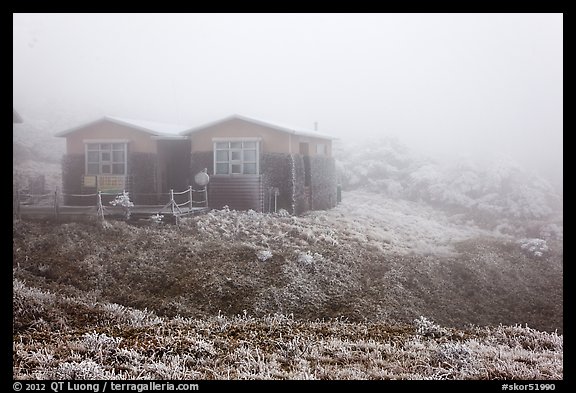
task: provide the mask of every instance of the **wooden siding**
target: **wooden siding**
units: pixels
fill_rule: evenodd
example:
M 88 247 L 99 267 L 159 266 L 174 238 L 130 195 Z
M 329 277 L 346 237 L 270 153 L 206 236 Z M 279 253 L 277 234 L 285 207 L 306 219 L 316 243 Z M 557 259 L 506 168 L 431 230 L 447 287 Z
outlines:
M 262 211 L 263 199 L 263 192 L 261 176 L 212 176 L 208 185 L 209 207 L 219 209 L 226 205 L 232 210 L 247 210 L 251 209 L 260 212 Z

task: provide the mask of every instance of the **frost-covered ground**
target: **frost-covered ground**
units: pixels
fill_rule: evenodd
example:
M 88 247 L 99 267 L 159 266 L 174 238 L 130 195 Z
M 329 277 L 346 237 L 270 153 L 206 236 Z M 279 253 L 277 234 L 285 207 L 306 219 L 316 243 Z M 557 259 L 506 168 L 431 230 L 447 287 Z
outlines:
M 563 378 L 563 337 L 555 333 L 547 333 L 520 326 L 500 326 L 489 328 L 446 329 L 423 317 L 415 319 L 412 324 L 367 323 L 352 323 L 342 319 L 322 321 L 303 321 L 279 314 L 254 319 L 246 313 L 231 317 L 219 315 L 202 319 L 180 318 L 161 318 L 148 311 L 137 310 L 84 297 L 61 297 L 49 292 L 29 287 L 20 280 L 14 280 L 14 306 L 15 328 L 13 347 L 13 378 L 18 379 L 304 379 L 493 379 L 558 380 Z
M 340 239 L 350 242 L 357 242 L 378 250 L 404 254 L 409 253 L 439 255 L 454 254 L 454 243 L 460 241 L 477 237 L 503 237 L 502 235 L 476 227 L 473 221 L 469 220 L 465 221 L 461 214 L 451 215 L 441 210 L 435 209 L 428 204 L 393 198 L 367 191 L 356 190 L 344 193 L 342 202 L 336 208 L 326 212 L 312 212 L 308 214 L 310 219 L 331 227 L 338 235 Z
M 475 226 L 470 220 L 430 205 L 357 190 L 344 193 L 344 200 L 337 208 L 298 216 L 219 210 L 182 220 L 178 226 L 155 221 L 135 225 L 121 221 L 60 223 L 15 221 L 13 225 L 14 308 L 13 371 L 14 378 L 65 379 L 69 378 L 298 379 L 561 379 L 563 375 L 563 252 L 561 226 L 543 221 L 529 223 L 542 238 L 515 237 Z

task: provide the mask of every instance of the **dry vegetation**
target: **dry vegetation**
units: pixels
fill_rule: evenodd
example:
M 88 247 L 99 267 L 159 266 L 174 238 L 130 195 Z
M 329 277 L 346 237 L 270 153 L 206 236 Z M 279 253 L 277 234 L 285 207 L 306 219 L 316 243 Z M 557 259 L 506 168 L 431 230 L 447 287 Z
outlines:
M 19 280 L 14 280 L 14 307 L 13 376 L 18 379 L 538 379 L 562 379 L 563 338 L 555 333 L 540 332 L 526 327 L 502 326 L 490 328 L 470 327 L 463 330 L 443 328 L 424 318 L 419 318 L 411 325 L 376 322 L 353 323 L 342 319 L 323 321 L 304 321 L 278 314 L 259 318 L 245 315 L 230 317 L 220 315 L 207 318 L 161 318 L 148 311 L 141 311 L 114 304 L 100 302 L 88 297 L 65 297 L 30 287 Z
M 375 211 L 346 202 L 331 211 L 311 213 L 301 217 L 220 210 L 185 220 L 179 226 L 124 223 L 73 223 L 15 222 L 13 227 L 14 283 L 14 378 L 43 378 L 312 379 L 562 379 L 562 310 L 562 241 L 550 235 L 540 257 L 527 252 L 520 239 L 464 226 L 432 211 L 382 199 L 379 206 L 396 206 L 379 218 Z M 356 202 L 368 196 L 358 192 Z

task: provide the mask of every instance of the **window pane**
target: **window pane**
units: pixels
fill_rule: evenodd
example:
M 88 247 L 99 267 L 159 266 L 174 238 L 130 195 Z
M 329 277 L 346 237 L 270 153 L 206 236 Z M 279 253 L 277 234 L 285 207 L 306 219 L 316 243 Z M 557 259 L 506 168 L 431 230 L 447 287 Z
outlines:
M 104 161 L 111 161 L 111 156 L 110 152 L 101 152 L 101 160 Z
M 95 151 L 88 151 L 87 156 L 87 162 L 90 163 L 98 163 L 99 161 L 99 152 Z
M 242 147 L 242 142 L 230 142 L 230 148 L 234 148 L 241 149 Z
M 109 150 L 111 149 L 111 145 L 109 144 L 100 144 L 100 149 L 103 150 Z
M 236 161 L 242 160 L 241 159 L 241 150 L 234 150 L 236 151 L 231 151 L 231 160 Z
M 99 164 L 88 164 L 87 167 L 87 174 L 99 174 Z
M 124 150 L 124 144 L 122 143 L 114 143 L 112 146 L 113 149 L 116 150 Z
M 246 149 L 255 149 L 256 147 L 256 142 L 243 142 L 243 147 Z
M 89 150 L 99 150 L 99 146 L 101 145 L 97 144 L 89 143 L 91 144 L 87 144 L 88 151 Z
M 256 150 L 244 150 L 244 161 L 253 162 L 257 161 L 256 160 Z
M 228 161 L 228 150 L 216 150 L 216 161 Z
M 105 165 L 102 165 L 102 173 L 105 174 L 110 174 L 111 172 L 111 165 L 107 164 L 103 164 Z
M 326 145 L 324 144 L 317 144 L 316 147 L 316 154 L 320 155 L 324 155 L 326 151 Z
M 124 174 L 124 167 L 125 167 L 123 163 L 119 164 L 113 164 L 112 166 L 113 174 Z
M 124 152 L 123 150 L 121 151 L 113 151 L 113 161 L 116 162 L 124 162 Z
M 216 149 L 228 149 L 229 147 L 229 143 L 227 142 L 217 142 L 216 145 Z
M 244 166 L 244 174 L 256 174 L 256 163 L 245 163 Z
M 229 167 L 228 163 L 217 163 L 216 166 L 216 174 L 228 174 L 228 171 Z
M 241 174 L 242 166 L 241 164 L 234 164 L 232 165 L 231 166 L 231 173 L 234 174 Z

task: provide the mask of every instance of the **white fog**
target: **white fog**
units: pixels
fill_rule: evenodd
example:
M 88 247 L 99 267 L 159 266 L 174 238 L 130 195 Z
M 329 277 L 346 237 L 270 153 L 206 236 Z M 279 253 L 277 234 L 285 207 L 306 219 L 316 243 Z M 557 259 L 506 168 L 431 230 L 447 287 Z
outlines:
M 563 14 L 13 14 L 13 106 L 25 119 L 50 121 L 62 128 L 83 123 L 105 115 L 195 126 L 236 113 L 302 128 L 317 128 L 346 142 L 379 135 L 394 135 L 411 148 L 455 157 L 493 153 L 507 155 L 561 187 L 562 180 L 563 80 Z

